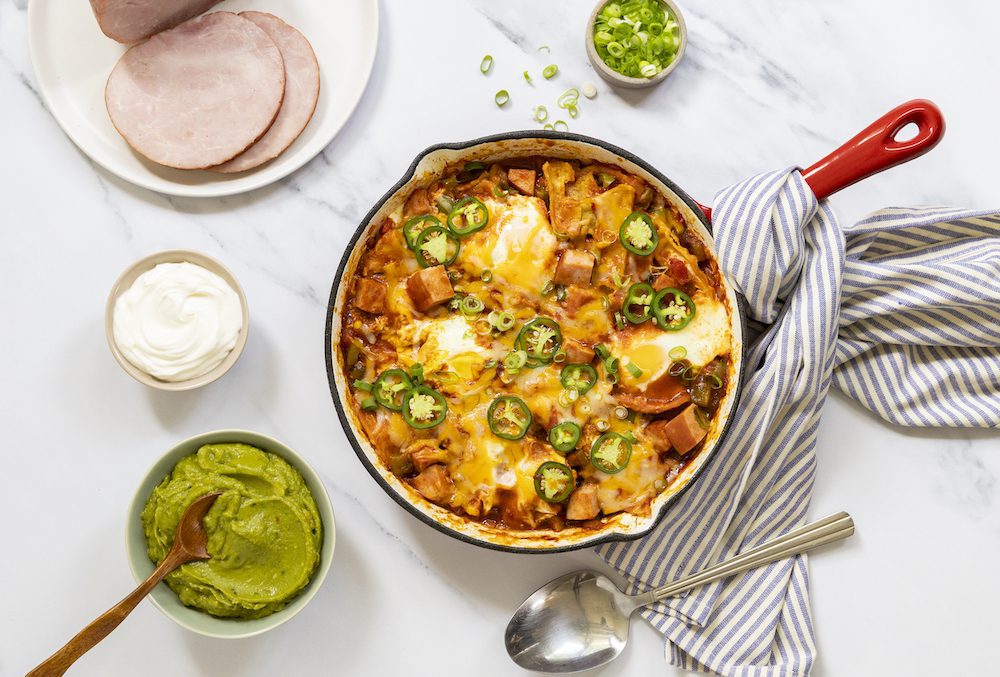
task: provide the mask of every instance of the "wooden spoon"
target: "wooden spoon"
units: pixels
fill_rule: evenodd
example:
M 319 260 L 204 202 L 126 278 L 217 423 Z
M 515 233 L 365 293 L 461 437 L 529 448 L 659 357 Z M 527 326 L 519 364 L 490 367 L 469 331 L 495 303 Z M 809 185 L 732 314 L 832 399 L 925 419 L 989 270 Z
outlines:
M 25 677 L 60 677 L 75 661 L 105 638 L 118 626 L 167 574 L 184 564 L 193 561 L 206 560 L 210 557 L 206 548 L 206 535 L 201 521 L 220 494 L 216 492 L 199 497 L 185 510 L 177 527 L 171 549 L 153 573 L 129 595 L 82 630 L 59 650 L 29 673 Z

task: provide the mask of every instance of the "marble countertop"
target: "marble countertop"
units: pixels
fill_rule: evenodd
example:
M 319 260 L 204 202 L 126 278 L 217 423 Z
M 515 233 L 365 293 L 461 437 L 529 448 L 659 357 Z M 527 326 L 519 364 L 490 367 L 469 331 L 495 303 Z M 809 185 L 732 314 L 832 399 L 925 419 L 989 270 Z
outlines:
M 278 437 L 310 459 L 328 484 L 338 519 L 336 555 L 328 581 L 310 605 L 290 623 L 255 639 L 227 642 L 200 637 L 177 627 L 147 602 L 73 670 L 74 675 L 468 675 L 519 674 L 503 650 L 502 631 L 513 608 L 537 586 L 568 569 L 603 565 L 589 552 L 540 557 L 501 554 L 464 545 L 424 526 L 392 502 L 371 480 L 348 445 L 330 401 L 323 363 L 323 317 L 333 272 L 360 217 L 428 144 L 532 126 L 531 109 L 571 86 L 593 81 L 600 91 L 570 126 L 641 154 L 705 202 L 718 189 L 749 174 L 795 163 L 811 163 L 897 103 L 917 96 L 934 99 L 951 125 L 943 143 L 927 157 L 851 188 L 833 199 L 845 223 L 881 206 L 944 203 L 974 207 L 998 206 L 998 193 L 994 27 L 1000 22 L 1000 4 L 906 1 L 689 0 L 683 4 L 692 40 L 685 61 L 663 86 L 647 93 L 615 93 L 599 80 L 584 56 L 582 32 L 591 1 L 383 0 L 379 54 L 368 90 L 349 124 L 320 157 L 280 184 L 244 196 L 213 200 L 172 199 L 131 187 L 96 167 L 72 145 L 41 104 L 28 59 L 25 0 L 0 0 L 0 254 L 2 475 L 3 554 L 0 558 L 0 675 L 21 675 L 133 587 L 122 544 L 126 507 L 142 474 L 167 447 L 192 434 L 224 427 L 247 427 Z M 826 405 L 818 436 L 819 467 L 811 516 L 847 509 L 859 524 L 856 538 L 812 557 L 813 603 L 822 676 L 982 674 L 995 662 L 996 563 L 1000 553 L 1000 440 L 995 432 L 905 430 L 887 425 L 837 394 Z M 119 272 L 142 255 L 168 248 L 191 248 L 218 258 L 235 272 L 250 299 L 252 327 L 246 354 L 226 378 L 197 392 L 174 394 L 146 390 L 118 369 L 105 344 L 102 313 L 107 292 Z M 619 661 L 595 675 L 668 674 L 660 638 L 636 621 L 632 643 Z M 528 87 L 520 73 L 558 62 L 559 79 Z M 488 79 L 476 70 L 485 51 L 497 60 Z M 502 87 L 512 92 L 507 109 L 497 110 L 492 94 Z M 551 58 L 535 50 L 550 44 Z

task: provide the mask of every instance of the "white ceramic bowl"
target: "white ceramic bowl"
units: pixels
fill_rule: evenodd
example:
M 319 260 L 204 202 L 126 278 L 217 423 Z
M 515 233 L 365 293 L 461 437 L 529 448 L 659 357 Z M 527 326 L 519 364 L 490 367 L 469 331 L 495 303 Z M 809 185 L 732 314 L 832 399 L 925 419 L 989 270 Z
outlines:
M 669 13 L 673 15 L 678 23 L 680 43 L 676 55 L 669 65 L 651 78 L 638 78 L 626 76 L 611 69 L 603 60 L 597 52 L 594 42 L 594 26 L 598 13 L 610 2 L 615 0 L 601 0 L 595 7 L 588 20 L 585 38 L 586 50 L 591 63 L 601 77 L 614 86 L 630 89 L 638 89 L 650 87 L 660 83 L 672 73 L 681 61 L 685 52 L 688 38 L 688 33 L 682 13 L 673 0 L 659 0 Z
M 156 567 L 147 554 L 147 542 L 140 516 L 151 492 L 171 472 L 178 461 L 194 453 L 203 445 L 217 443 L 244 443 L 276 454 L 292 465 L 303 477 L 316 502 L 322 523 L 323 535 L 319 565 L 305 589 L 282 610 L 263 618 L 250 620 L 219 618 L 183 605 L 175 593 L 164 583 L 159 584 L 149 595 L 154 605 L 178 625 L 199 634 L 214 638 L 237 639 L 257 635 L 272 629 L 288 621 L 304 608 L 320 588 L 330 568 L 336 539 L 334 514 L 328 494 L 320 477 L 301 456 L 279 441 L 259 433 L 244 430 L 230 429 L 204 433 L 180 442 L 165 453 L 149 470 L 137 489 L 128 510 L 125 537 L 129 566 L 137 583 L 146 579 Z
M 134 263 L 122 273 L 113 286 L 108 298 L 105 311 L 105 329 L 107 341 L 114 358 L 126 373 L 139 382 L 156 389 L 168 391 L 183 391 L 201 387 L 217 380 L 235 364 L 244 350 L 249 330 L 249 308 L 244 292 L 233 274 L 219 262 L 201 253 L 185 250 L 167 250 L 150 255 Z M 161 380 L 145 372 L 134 365 L 124 356 L 115 341 L 113 325 L 115 304 L 119 296 L 131 287 L 138 277 L 161 263 L 173 263 L 188 262 L 202 267 L 220 276 L 236 293 L 240 300 L 242 319 L 242 329 L 235 345 L 230 353 L 217 367 L 203 375 L 183 381 L 170 382 Z

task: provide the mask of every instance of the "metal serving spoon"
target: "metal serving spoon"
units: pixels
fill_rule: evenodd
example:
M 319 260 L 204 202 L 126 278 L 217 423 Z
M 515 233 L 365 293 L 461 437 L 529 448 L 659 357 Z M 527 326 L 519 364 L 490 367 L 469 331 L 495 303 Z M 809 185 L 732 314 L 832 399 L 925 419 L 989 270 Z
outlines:
M 584 570 L 568 574 L 552 581 L 532 594 L 515 612 L 506 629 L 505 642 L 510 657 L 522 668 L 546 673 L 571 673 L 598 667 L 611 661 L 621 653 L 627 643 L 631 614 L 638 609 L 704 584 L 800 553 L 815 547 L 846 538 L 854 533 L 854 522 L 846 512 L 841 512 L 806 525 L 700 572 L 640 595 L 626 595 L 607 577 L 597 572 Z
M 176 530 L 172 547 L 163 560 L 150 576 L 129 595 L 82 630 L 64 646 L 29 673 L 25 677 L 60 677 L 75 661 L 109 635 L 136 607 L 168 573 L 188 562 L 209 559 L 206 544 L 207 537 L 202 524 L 203 518 L 220 494 L 216 492 L 202 496 L 191 503 L 182 515 Z

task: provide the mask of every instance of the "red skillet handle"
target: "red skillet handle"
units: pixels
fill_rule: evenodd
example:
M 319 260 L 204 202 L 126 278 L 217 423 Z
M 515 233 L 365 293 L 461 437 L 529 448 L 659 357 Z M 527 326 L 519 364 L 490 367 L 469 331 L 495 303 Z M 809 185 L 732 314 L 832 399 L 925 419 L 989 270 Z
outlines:
M 872 175 L 918 157 L 932 149 L 941 139 L 945 130 L 944 118 L 939 108 L 929 100 L 917 99 L 900 105 L 888 112 L 850 140 L 818 162 L 803 171 L 802 175 L 819 200 L 823 200 L 838 191 Z M 896 137 L 904 126 L 914 123 L 918 129 L 914 137 L 906 141 L 897 141 Z
M 861 132 L 818 162 L 803 171 L 802 175 L 819 200 L 823 200 L 838 191 L 874 174 L 916 158 L 931 150 L 942 138 L 945 128 L 944 118 L 939 108 L 933 102 L 923 99 L 916 99 L 897 106 L 871 124 Z M 905 141 L 899 141 L 895 138 L 903 128 L 913 122 L 918 128 L 915 137 Z M 711 208 L 701 206 L 707 217 L 711 220 Z

